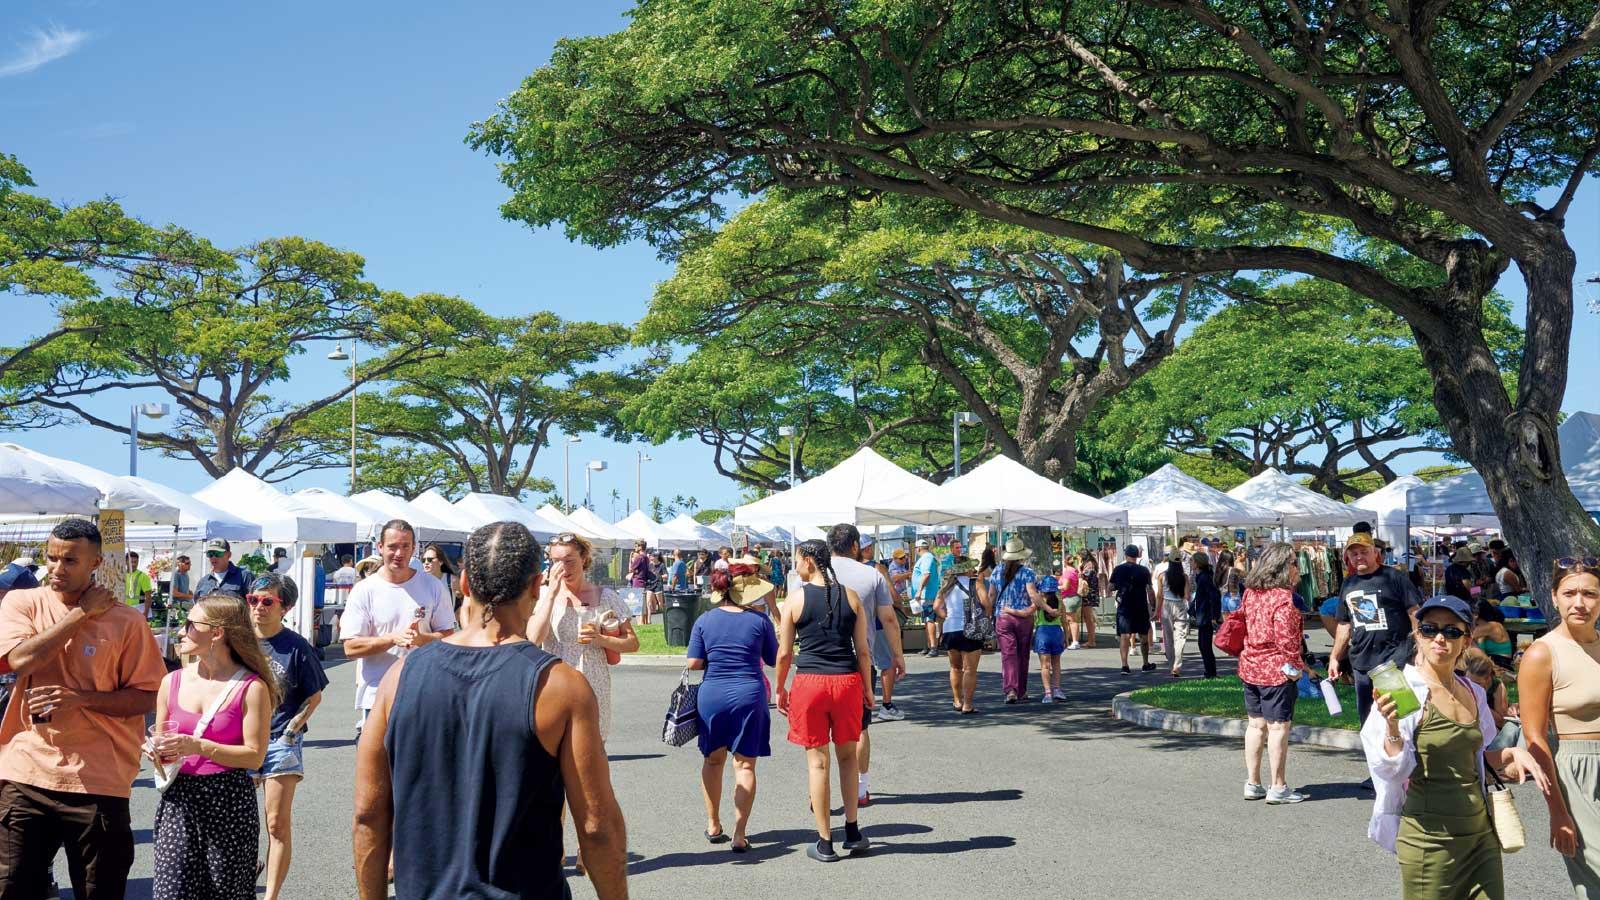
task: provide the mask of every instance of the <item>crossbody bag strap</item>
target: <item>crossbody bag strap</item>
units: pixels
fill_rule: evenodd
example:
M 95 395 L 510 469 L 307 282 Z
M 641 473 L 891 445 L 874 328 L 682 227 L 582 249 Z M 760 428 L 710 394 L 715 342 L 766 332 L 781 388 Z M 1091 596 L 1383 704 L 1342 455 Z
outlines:
M 235 692 L 235 686 L 246 676 L 246 670 L 242 668 L 235 672 L 223 689 L 213 700 L 197 723 L 194 733 L 195 738 L 202 737 L 214 717 Z

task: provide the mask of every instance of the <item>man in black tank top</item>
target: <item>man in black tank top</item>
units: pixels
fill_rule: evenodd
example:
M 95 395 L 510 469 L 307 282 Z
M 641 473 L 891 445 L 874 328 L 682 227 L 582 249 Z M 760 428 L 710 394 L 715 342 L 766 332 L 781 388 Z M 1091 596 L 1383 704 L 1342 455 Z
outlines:
M 570 897 L 562 872 L 565 853 L 561 820 L 563 802 L 571 807 L 584 863 L 600 900 L 627 898 L 625 825 L 611 786 L 596 701 L 584 676 L 528 641 L 526 630 L 541 581 L 540 546 L 523 525 L 501 521 L 474 531 L 463 555 L 461 631 L 413 651 L 386 673 L 357 750 L 354 851 L 361 900 L 387 898 L 386 870 L 392 857 L 397 900 L 439 900 L 488 895 L 534 898 Z

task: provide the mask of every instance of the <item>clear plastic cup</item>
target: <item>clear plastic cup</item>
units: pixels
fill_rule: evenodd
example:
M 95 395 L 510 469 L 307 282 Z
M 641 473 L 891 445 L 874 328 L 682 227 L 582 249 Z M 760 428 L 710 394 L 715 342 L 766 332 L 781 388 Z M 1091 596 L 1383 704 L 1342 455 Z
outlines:
M 173 721 L 166 721 L 150 726 L 147 731 L 151 746 L 156 752 L 163 765 L 169 765 L 179 760 L 177 753 L 171 751 L 172 737 L 181 733 L 178 723 Z

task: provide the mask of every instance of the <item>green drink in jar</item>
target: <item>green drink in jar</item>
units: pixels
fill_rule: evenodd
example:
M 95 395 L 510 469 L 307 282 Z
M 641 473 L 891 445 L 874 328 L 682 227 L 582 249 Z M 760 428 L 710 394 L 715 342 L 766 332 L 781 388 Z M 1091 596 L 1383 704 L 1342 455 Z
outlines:
M 1391 662 L 1384 662 L 1367 673 L 1372 682 L 1374 693 L 1389 697 L 1395 706 L 1395 718 L 1402 719 L 1421 708 L 1420 701 L 1406 680 L 1402 670 Z

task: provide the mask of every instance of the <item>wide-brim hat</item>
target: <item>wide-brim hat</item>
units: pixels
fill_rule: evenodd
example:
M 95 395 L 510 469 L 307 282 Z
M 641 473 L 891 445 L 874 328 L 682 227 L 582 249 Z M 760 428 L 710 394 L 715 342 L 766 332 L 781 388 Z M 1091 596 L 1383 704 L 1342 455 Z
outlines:
M 947 574 L 952 576 L 970 574 L 976 571 L 981 563 L 978 559 L 970 557 L 959 557 L 954 559 Z
M 1022 542 L 1020 538 L 1013 537 L 1008 539 L 1000 558 L 1004 561 L 1016 561 L 1030 559 L 1033 552 Z
M 770 580 L 762 577 L 758 574 L 734 576 L 730 578 L 730 593 L 734 602 L 742 606 L 748 606 L 763 599 L 774 591 L 775 587 Z
M 906 555 L 906 550 L 902 547 L 896 547 L 892 554 L 893 558 L 898 559 L 904 559 Z
M 1469 563 L 1474 561 L 1474 553 L 1468 548 L 1464 547 L 1456 550 L 1452 557 L 1452 561 L 1456 563 Z

